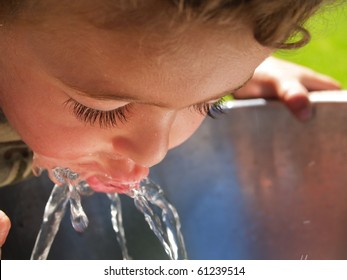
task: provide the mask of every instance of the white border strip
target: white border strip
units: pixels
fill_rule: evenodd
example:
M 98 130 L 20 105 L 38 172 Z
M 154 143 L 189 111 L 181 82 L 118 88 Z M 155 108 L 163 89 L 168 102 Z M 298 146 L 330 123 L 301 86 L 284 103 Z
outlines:
M 309 97 L 310 101 L 313 103 L 347 103 L 347 90 L 338 90 L 334 91 L 320 91 L 310 92 Z M 268 104 L 272 102 L 274 102 L 274 100 L 268 100 L 260 98 L 256 98 L 258 99 L 244 99 L 240 100 L 240 99 L 228 101 L 223 104 L 223 106 L 227 109 L 241 108 L 248 107 L 263 106 Z

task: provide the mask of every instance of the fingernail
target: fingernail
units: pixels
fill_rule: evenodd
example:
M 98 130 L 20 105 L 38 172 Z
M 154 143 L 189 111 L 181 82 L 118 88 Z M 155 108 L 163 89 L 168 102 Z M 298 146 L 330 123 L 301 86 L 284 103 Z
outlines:
M 312 118 L 312 112 L 313 112 L 311 108 L 306 108 L 302 110 L 301 110 L 298 115 L 299 119 L 303 121 L 306 121 Z

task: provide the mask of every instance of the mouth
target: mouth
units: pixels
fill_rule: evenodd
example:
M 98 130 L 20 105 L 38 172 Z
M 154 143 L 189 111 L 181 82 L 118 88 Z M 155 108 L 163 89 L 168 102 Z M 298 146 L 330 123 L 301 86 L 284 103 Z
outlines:
M 80 160 L 72 162 L 63 161 L 44 157 L 36 155 L 34 166 L 39 169 L 47 169 L 50 177 L 55 183 L 60 184 L 56 179 L 57 179 L 52 172 L 54 168 L 59 167 L 68 168 L 72 171 L 78 174 L 79 181 L 86 181 L 93 190 L 97 192 L 112 193 L 122 193 L 126 194 L 139 187 L 139 183 L 146 177 L 148 176 L 149 168 L 137 164 L 129 159 L 121 159 L 112 161 L 110 164 L 102 164 L 102 162 L 93 160 L 85 161 Z
M 89 185 L 93 190 L 97 192 L 112 193 L 128 194 L 129 193 L 134 189 L 138 188 L 140 183 L 140 182 L 143 178 L 140 179 L 135 181 L 117 181 L 110 179 L 103 177 L 105 178 L 101 178 L 98 176 L 91 176 L 86 180 Z

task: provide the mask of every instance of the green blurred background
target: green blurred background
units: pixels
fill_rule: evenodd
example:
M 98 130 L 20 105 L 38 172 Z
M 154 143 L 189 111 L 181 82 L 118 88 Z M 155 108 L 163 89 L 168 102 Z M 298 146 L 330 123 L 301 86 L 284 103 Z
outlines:
M 306 46 L 298 50 L 280 51 L 275 54 L 275 56 L 307 66 L 322 73 L 329 75 L 340 81 L 343 87 L 347 89 L 347 4 L 345 0 L 343 5 L 324 7 L 317 15 L 310 19 L 306 26 L 309 30 L 312 36 L 310 43 Z

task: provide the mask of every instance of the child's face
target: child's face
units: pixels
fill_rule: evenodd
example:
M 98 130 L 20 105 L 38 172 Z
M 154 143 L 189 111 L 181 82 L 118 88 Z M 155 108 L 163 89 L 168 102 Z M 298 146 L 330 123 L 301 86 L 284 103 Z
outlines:
M 147 175 L 149 167 L 161 161 L 168 150 L 184 142 L 198 128 L 204 117 L 193 108 L 198 104 L 212 103 L 245 83 L 256 68 L 272 51 L 257 44 L 247 29 L 237 32 L 214 32 L 197 26 L 171 36 L 165 28 L 157 33 L 140 27 L 121 30 L 97 28 L 81 18 L 66 15 L 46 18 L 43 22 L 31 25 L 17 25 L 7 34 L 2 35 L 0 64 L 1 85 L 0 105 L 11 123 L 30 147 L 39 155 L 40 164 L 46 167 L 62 166 L 83 173 L 98 190 L 109 191 L 124 184 L 138 180 Z M 122 120 L 116 120 L 116 125 L 109 119 L 116 115 Z M 126 106 L 121 111 L 105 113 Z M 104 122 L 100 128 L 99 121 Z

